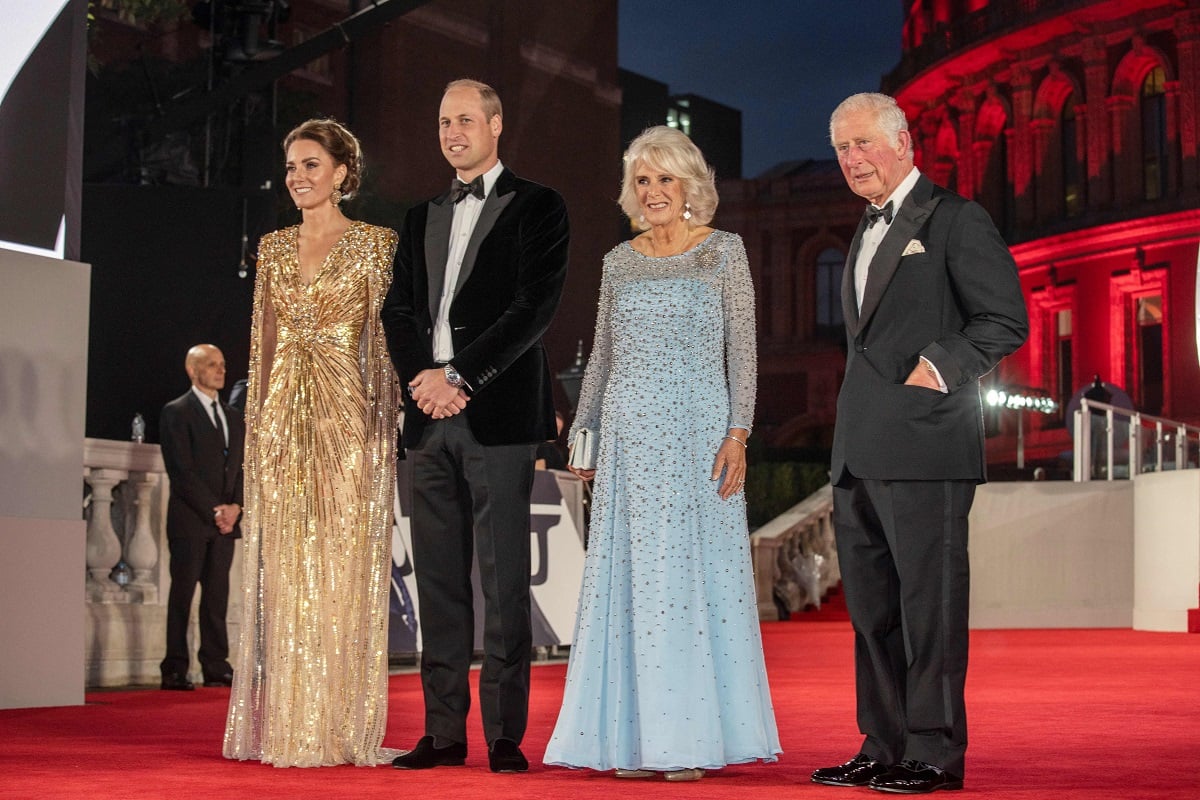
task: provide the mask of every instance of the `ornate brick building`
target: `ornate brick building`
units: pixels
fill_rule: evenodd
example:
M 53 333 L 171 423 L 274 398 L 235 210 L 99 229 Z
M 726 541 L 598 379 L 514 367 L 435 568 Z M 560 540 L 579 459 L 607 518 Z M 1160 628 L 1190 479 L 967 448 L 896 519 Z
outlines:
M 1194 423 L 1200 419 L 1200 369 L 1197 362 L 1196 275 L 1200 225 L 1200 3 L 1196 0 L 913 0 L 905 13 L 902 62 L 881 82 L 906 111 L 916 139 L 916 162 L 932 179 L 982 203 L 995 218 L 1017 261 L 1031 316 L 1031 340 L 985 381 L 1044 389 L 1063 404 L 1095 375 L 1124 389 L 1142 412 Z M 862 205 L 841 187 L 835 164 L 811 165 L 725 186 L 722 222 L 743 233 L 758 273 L 764 382 L 795 396 L 767 400 L 767 431 L 775 444 L 815 443 L 832 418 L 824 386 L 841 355 L 822 343 L 823 327 L 837 310 L 828 299 L 840 271 Z M 1025 420 L 1026 463 L 1059 464 L 1072 443 L 1062 415 Z M 1016 419 L 1008 413 L 994 420 L 988 456 L 1000 464 L 1014 462 Z

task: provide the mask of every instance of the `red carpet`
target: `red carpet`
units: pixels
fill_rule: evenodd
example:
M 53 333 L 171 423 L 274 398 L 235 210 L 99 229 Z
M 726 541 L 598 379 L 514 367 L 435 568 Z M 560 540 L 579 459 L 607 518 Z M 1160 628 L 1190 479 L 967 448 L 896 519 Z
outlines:
M 807 781 L 812 768 L 839 762 L 853 754 L 859 742 L 853 715 L 852 635 L 847 623 L 811 621 L 797 614 L 793 621 L 762 626 L 784 754 L 777 764 L 730 767 L 693 784 L 615 780 L 606 774 L 543 768 L 539 762 L 559 705 L 565 665 L 534 667 L 532 719 L 524 747 L 535 763 L 527 775 L 494 775 L 488 772 L 477 714 L 472 722 L 468 766 L 408 774 L 388 768 L 281 769 L 223 760 L 219 751 L 229 690 L 200 688 L 192 694 L 151 690 L 89 693 L 83 707 L 0 711 L 0 797 L 9 798 L 401 798 L 473 800 L 632 798 L 825 798 L 884 797 L 868 790 L 821 787 Z M 1200 636 L 1111 630 L 974 631 L 968 690 L 971 735 L 965 791 L 951 797 L 1075 800 L 1197 797 L 1195 769 L 1200 760 Z M 388 746 L 411 746 L 421 732 L 421 698 L 416 675 L 392 677 Z

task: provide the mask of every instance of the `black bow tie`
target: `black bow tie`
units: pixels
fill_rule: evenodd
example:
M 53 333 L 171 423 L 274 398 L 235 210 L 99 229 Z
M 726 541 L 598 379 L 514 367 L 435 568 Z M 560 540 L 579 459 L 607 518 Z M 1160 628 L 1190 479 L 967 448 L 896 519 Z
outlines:
M 881 217 L 886 224 L 891 224 L 893 217 L 893 205 L 891 200 L 881 208 L 877 208 L 872 205 L 868 205 L 866 212 L 867 226 L 869 228 L 873 226 Z
M 482 201 L 485 195 L 483 176 L 479 175 L 474 178 L 470 183 L 465 183 L 456 178 L 453 180 L 449 195 L 449 200 L 454 204 L 459 202 L 468 195 L 472 195 Z

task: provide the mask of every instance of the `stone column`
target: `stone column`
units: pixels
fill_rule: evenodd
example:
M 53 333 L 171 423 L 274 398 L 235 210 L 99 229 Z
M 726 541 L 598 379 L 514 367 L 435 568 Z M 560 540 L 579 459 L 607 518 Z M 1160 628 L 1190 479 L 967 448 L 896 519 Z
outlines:
M 1060 216 L 1055 194 L 1061 191 L 1061 165 L 1058 161 L 1059 156 L 1057 152 L 1050 152 L 1052 135 L 1056 131 L 1055 119 L 1040 118 L 1030 121 L 1033 166 L 1034 196 L 1034 214 L 1038 224 L 1054 220 Z
M 1113 188 L 1111 205 L 1118 208 L 1127 206 L 1141 195 L 1144 189 L 1144 181 L 1142 173 L 1142 153 L 1135 148 L 1139 137 L 1134 136 L 1132 127 L 1136 102 L 1132 96 L 1110 96 L 1106 103 L 1110 124 L 1113 167 Z
M 1032 85 L 1032 76 L 1027 64 L 1014 62 L 1011 72 L 1012 104 L 1011 137 L 1009 141 L 1009 154 L 1014 192 L 1016 228 L 1027 229 L 1032 226 L 1035 216 L 1034 181 L 1034 147 L 1031 126 L 1033 96 Z
M 1180 161 L 1181 151 L 1180 146 L 1179 105 L 1181 93 L 1181 86 L 1179 80 L 1165 82 L 1166 121 L 1166 136 L 1167 140 L 1166 163 L 1162 165 L 1166 172 L 1166 177 L 1164 193 L 1167 197 L 1176 197 L 1179 192 Z
M 1177 119 L 1181 165 L 1180 174 L 1183 193 L 1194 192 L 1200 185 L 1200 167 L 1198 163 L 1200 146 L 1197 115 L 1200 111 L 1200 40 L 1200 12 L 1179 12 L 1176 16 L 1176 31 L 1178 55 L 1177 76 L 1180 85 Z
M 957 136 L 960 156 L 958 160 L 957 192 L 965 197 L 978 200 L 979 196 L 980 175 L 986 165 L 979 165 L 976 155 L 975 140 L 976 99 L 972 92 L 963 87 L 953 95 L 952 101 L 958 112 L 958 123 Z
M 1107 208 L 1112 196 L 1112 181 L 1110 137 L 1110 126 L 1106 101 L 1109 83 L 1109 72 L 1105 42 L 1099 36 L 1084 40 L 1084 56 L 1086 119 L 1085 163 L 1087 174 L 1087 207 L 1094 209 Z
M 128 589 L 137 594 L 137 600 L 143 603 L 156 603 L 158 599 L 158 590 L 154 575 L 154 568 L 158 562 L 159 555 L 151 523 L 152 493 L 159 480 L 159 475 L 154 473 L 131 473 L 128 483 L 134 490 L 136 514 L 132 530 L 128 535 L 124 557 L 126 562 L 133 570 L 133 578 Z
M 87 596 L 90 603 L 117 603 L 126 601 L 125 593 L 108 575 L 121 558 L 121 545 L 111 522 L 112 490 L 118 483 L 126 478 L 127 473 L 119 470 L 90 468 L 85 471 L 85 480 L 93 490 L 86 536 Z

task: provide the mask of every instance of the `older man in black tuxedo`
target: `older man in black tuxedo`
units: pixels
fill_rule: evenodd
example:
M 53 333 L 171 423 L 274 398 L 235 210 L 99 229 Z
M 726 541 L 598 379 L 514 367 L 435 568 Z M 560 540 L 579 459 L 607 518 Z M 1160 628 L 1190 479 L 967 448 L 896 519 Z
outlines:
M 839 400 L 832 454 L 835 532 L 845 594 L 855 634 L 858 725 L 866 738 L 858 755 L 843 765 L 815 770 L 812 781 L 832 785 L 865 785 L 883 792 L 916 793 L 962 788 L 967 734 L 963 693 L 967 668 L 969 577 L 967 523 L 976 485 L 985 480 L 984 432 L 978 380 L 1026 340 L 1028 319 L 1014 261 L 986 212 L 977 204 L 932 183 L 914 167 L 911 138 L 904 113 L 890 96 L 862 93 L 846 99 L 831 115 L 831 139 L 849 188 L 870 202 L 851 244 L 841 291 L 849 352 Z
M 232 679 L 226 623 L 230 571 L 243 500 L 242 462 L 245 430 L 241 413 L 219 401 L 218 392 L 225 384 L 225 363 L 221 350 L 207 343 L 190 348 L 184 365 L 193 386 L 186 393 L 165 405 L 160 416 L 161 449 L 170 484 L 167 520 L 171 583 L 167 607 L 166 654 L 161 664 L 163 690 L 190 690 L 195 688 L 187 676 L 190 659 L 187 641 L 188 620 L 197 583 L 201 586 L 199 659 L 205 686 L 231 686 Z
M 425 734 L 413 751 L 394 760 L 397 769 L 418 769 L 463 764 L 467 750 L 466 717 L 470 702 L 468 682 L 473 643 L 472 554 L 477 556 L 484 601 L 484 658 L 479 681 L 479 703 L 493 772 L 521 772 L 529 766 L 519 747 L 527 724 L 531 649 L 529 504 L 536 444 L 556 436 L 550 371 L 541 340 L 559 302 L 567 266 L 569 228 L 565 204 L 557 192 L 518 177 L 498 160 L 498 140 L 503 127 L 502 106 L 493 88 L 477 81 L 459 80 L 446 87 L 438 116 L 442 154 L 458 173 L 450 192 L 410 209 L 401 231 L 394 278 L 381 314 L 394 367 L 409 393 L 402 436 L 413 474 L 412 531 L 423 643 L 421 669 L 425 700 Z

